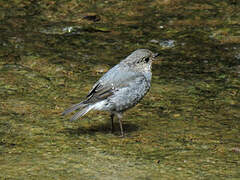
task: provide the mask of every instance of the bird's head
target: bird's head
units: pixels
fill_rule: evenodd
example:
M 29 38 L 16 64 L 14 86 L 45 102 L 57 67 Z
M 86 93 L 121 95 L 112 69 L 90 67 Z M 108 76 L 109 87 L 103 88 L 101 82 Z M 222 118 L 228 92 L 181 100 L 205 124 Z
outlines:
M 159 55 L 158 53 L 154 53 L 151 51 L 147 49 L 140 49 L 136 50 L 132 53 L 126 58 L 122 61 L 125 63 L 131 68 L 133 68 L 137 70 L 147 71 L 151 71 L 151 68 L 153 60 Z

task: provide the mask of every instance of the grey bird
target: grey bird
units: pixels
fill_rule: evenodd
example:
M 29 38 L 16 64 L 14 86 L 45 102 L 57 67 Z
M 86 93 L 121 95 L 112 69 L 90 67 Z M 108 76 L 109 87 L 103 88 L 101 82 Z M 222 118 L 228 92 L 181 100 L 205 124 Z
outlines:
M 86 97 L 86 100 L 72 106 L 64 111 L 62 114 L 63 115 L 67 114 L 75 110 L 80 109 L 70 120 L 75 120 L 83 116 L 91 110 L 109 111 L 111 115 L 112 132 L 114 131 L 114 127 L 113 123 L 114 115 L 118 117 L 121 132 L 121 136 L 125 136 L 124 135 L 122 124 L 122 116 L 123 112 L 132 107 L 136 105 L 145 95 L 149 91 L 151 84 L 151 79 L 152 75 L 151 71 L 152 63 L 153 59 L 158 56 L 158 53 L 154 53 L 147 49 L 138 49 L 132 53 L 118 64 L 116 65 L 103 75 L 94 85 Z

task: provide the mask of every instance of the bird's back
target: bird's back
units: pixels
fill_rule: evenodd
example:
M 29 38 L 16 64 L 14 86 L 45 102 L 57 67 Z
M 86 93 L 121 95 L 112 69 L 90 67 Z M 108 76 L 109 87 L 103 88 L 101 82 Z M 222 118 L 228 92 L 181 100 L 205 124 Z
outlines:
M 111 69 L 100 78 L 95 84 L 92 89 L 89 93 L 87 103 L 98 103 L 96 106 L 98 110 L 117 111 L 123 111 L 133 106 L 138 103 L 147 92 L 150 88 L 151 76 L 151 72 L 147 74 L 129 69 L 127 66 L 123 66 L 119 64 Z

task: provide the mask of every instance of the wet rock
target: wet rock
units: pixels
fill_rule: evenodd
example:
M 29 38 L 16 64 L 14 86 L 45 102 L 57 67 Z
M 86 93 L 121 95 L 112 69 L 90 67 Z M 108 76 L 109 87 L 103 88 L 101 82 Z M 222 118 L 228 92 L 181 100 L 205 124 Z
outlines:
M 97 22 L 101 20 L 99 19 L 101 19 L 99 15 L 94 14 L 92 15 L 87 15 L 83 16 L 83 19 L 85 19 L 89 21 Z
M 93 68 L 93 72 L 96 73 L 104 73 L 108 71 L 109 70 L 109 66 L 105 65 L 97 65 Z
M 158 40 L 154 39 L 150 40 L 150 43 L 153 43 L 158 44 L 160 42 Z
M 161 47 L 162 46 L 164 48 L 170 48 L 175 47 L 175 40 L 164 40 L 166 41 L 162 41 L 159 43 Z
M 236 147 L 235 147 L 230 150 L 237 153 L 240 153 L 240 148 Z

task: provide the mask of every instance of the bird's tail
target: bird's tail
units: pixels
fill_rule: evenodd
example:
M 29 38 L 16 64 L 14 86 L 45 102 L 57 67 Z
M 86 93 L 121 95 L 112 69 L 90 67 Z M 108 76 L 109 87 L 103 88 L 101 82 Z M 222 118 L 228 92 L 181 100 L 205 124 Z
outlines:
M 72 112 L 73 111 L 78 109 L 82 109 L 76 113 L 70 120 L 70 121 L 74 121 L 74 120 L 78 119 L 78 118 L 83 116 L 88 112 L 94 107 L 92 104 L 89 104 L 85 103 L 85 101 L 81 102 L 72 106 L 64 111 L 62 114 L 63 115 L 65 115 Z
M 94 107 L 94 106 L 90 104 L 88 105 L 81 110 L 79 111 L 75 114 L 74 115 L 70 120 L 70 121 L 74 121 L 74 120 L 78 119 L 78 118 L 83 116 L 88 112 Z
M 63 115 L 67 115 L 65 114 L 71 113 L 71 112 L 81 108 L 83 108 L 87 106 L 88 105 L 83 102 L 85 101 L 81 102 L 77 104 L 72 105 L 71 107 L 65 110 L 62 114 Z

